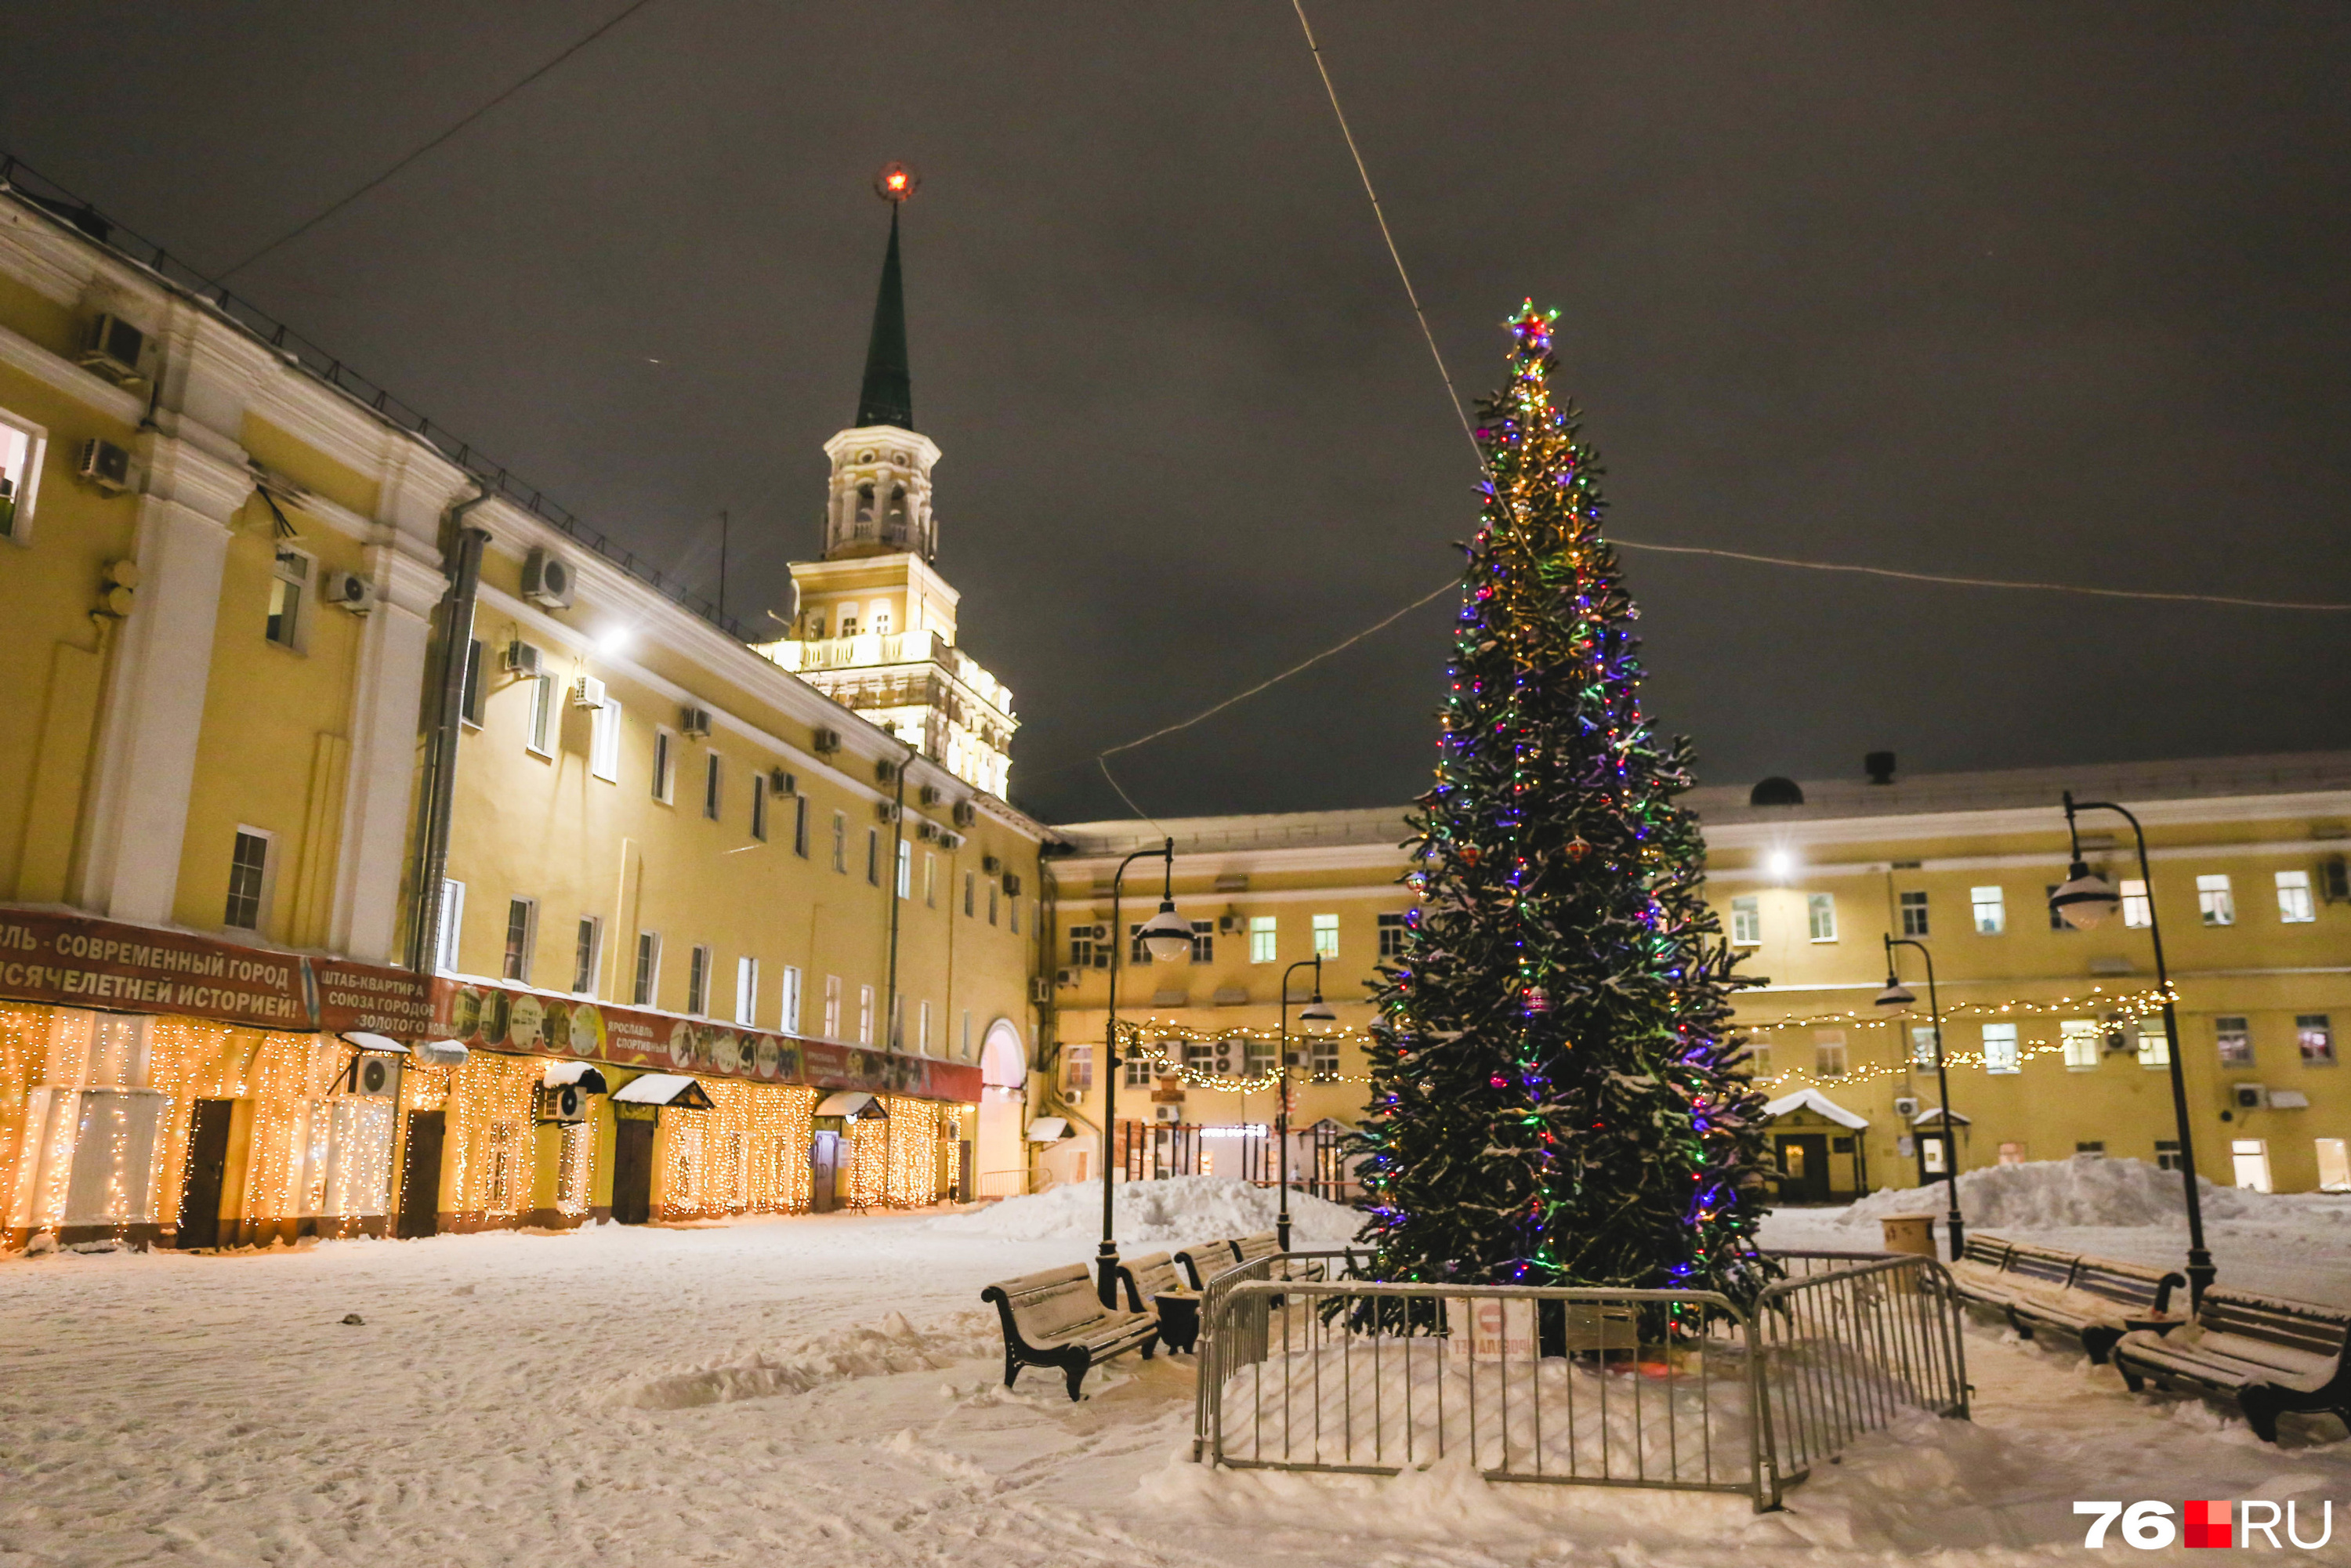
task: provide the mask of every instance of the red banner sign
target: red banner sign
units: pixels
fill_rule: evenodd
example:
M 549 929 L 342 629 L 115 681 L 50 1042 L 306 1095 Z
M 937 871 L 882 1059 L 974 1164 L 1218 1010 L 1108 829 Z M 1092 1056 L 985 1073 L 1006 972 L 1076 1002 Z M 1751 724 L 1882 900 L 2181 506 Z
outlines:
M 304 980 L 304 961 L 297 956 L 241 947 L 204 937 L 72 915 L 0 910 L 0 993 L 25 1001 L 131 1012 L 172 1013 L 280 1030 L 305 1030 L 312 1026 Z

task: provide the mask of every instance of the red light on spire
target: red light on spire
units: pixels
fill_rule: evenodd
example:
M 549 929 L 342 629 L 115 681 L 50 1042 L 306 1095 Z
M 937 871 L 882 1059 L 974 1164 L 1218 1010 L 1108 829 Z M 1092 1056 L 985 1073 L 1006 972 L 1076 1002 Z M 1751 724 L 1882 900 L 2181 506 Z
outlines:
M 878 197 L 894 204 L 902 203 L 913 194 L 920 184 L 920 174 L 908 164 L 893 162 L 883 166 L 875 177 L 873 187 Z

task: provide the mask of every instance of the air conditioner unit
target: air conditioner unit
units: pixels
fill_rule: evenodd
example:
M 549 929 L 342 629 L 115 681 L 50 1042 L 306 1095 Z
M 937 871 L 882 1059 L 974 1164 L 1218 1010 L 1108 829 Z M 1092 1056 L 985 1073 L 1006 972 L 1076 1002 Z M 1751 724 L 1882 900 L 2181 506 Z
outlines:
M 958 828 L 968 829 L 976 824 L 977 813 L 976 806 L 968 800 L 956 802 L 952 812 L 952 820 Z
M 1007 872 L 1003 875 L 1002 880 L 1004 892 L 1008 897 L 1018 897 L 1021 894 L 1022 885 L 1021 878 L 1018 874 Z
M 2351 903 L 2351 863 L 2338 854 L 2322 862 L 2318 867 L 2318 882 L 2323 901 L 2329 904 Z
M 1033 1003 L 1043 1004 L 1050 1000 L 1054 982 L 1046 977 L 1040 975 L 1030 977 L 1030 998 Z
M 2127 1053 L 2135 1051 L 2136 1045 L 2129 1033 L 2118 1026 L 2109 1026 L 2102 1042 L 2105 1053 L 2111 1055 Z
M 1079 970 L 1066 967 L 1059 970 L 1056 978 L 1058 985 L 1067 988 L 1074 988 L 1081 983 Z
M 883 823 L 892 823 L 899 821 L 901 813 L 900 809 L 894 802 L 889 800 L 876 801 L 876 816 Z
M 693 737 L 705 737 L 711 733 L 712 718 L 708 710 L 697 706 L 686 706 L 680 709 L 680 729 L 685 736 Z
M 795 796 L 799 793 L 796 776 L 785 769 L 779 768 L 769 770 L 769 787 L 771 794 L 787 797 Z
M 2237 1109 L 2247 1111 L 2265 1108 L 2268 1103 L 2268 1092 L 2262 1084 L 2246 1082 L 2232 1082 L 2229 1087 L 2231 1104 Z
M 1159 1122 L 1173 1123 L 1181 1123 L 1183 1108 L 1180 1104 L 1161 1104 L 1155 1106 L 1155 1119 Z
M 98 315 L 91 323 L 77 362 L 118 383 L 125 385 L 152 379 L 157 356 L 156 345 L 143 330 L 110 313 Z
M 322 593 L 327 601 L 357 614 L 364 614 L 372 609 L 376 599 L 375 586 L 371 580 L 358 573 L 344 571 L 330 571 L 323 574 Z
M 1246 918 L 1238 914 L 1228 913 L 1218 916 L 1217 926 L 1219 935 L 1235 935 L 1246 929 Z
M 81 443 L 78 457 L 77 476 L 99 488 L 112 493 L 120 493 L 136 487 L 137 475 L 131 454 L 128 449 L 100 439 L 91 438 Z
M 575 679 L 571 695 L 572 704 L 576 707 L 590 709 L 601 709 L 606 704 L 605 683 L 596 678 L 583 675 Z
M 1219 1074 L 1231 1075 L 1234 1066 L 1234 1042 L 1228 1038 L 1217 1040 L 1215 1043 L 1215 1069 Z
M 1895 1114 L 1907 1119 L 1915 1117 L 1918 1113 L 1921 1103 L 1915 1097 L 1903 1096 L 1893 1099 L 1893 1110 Z
M 945 793 L 942 788 L 935 785 L 926 784 L 920 787 L 918 797 L 921 804 L 926 807 L 933 807 L 941 803 L 944 799 Z
M 963 836 L 949 831 L 942 831 L 939 841 L 943 847 L 951 852 L 959 850 L 966 841 Z
M 563 559 L 542 549 L 532 549 L 527 557 L 522 578 L 522 591 L 525 597 L 545 607 L 564 608 L 571 605 L 573 593 L 573 570 Z
M 373 1098 L 391 1097 L 396 1091 L 398 1082 L 397 1061 L 393 1057 L 379 1054 L 361 1054 L 351 1061 L 339 1085 L 347 1095 Z
M 814 750 L 820 754 L 828 755 L 838 752 L 841 747 L 841 737 L 837 730 L 820 727 L 813 731 L 811 743 Z
M 543 1123 L 579 1123 L 586 1121 L 589 1112 L 589 1097 L 577 1083 L 542 1086 L 538 1090 L 538 1120 Z
M 981 868 L 983 873 L 994 877 L 1003 871 L 1002 862 L 998 856 L 991 854 L 982 856 Z
M 916 837 L 924 842 L 936 842 L 941 835 L 941 831 L 936 824 L 926 820 L 919 821 L 916 830 Z
M 505 652 L 504 665 L 508 672 L 527 676 L 537 676 L 541 672 L 542 653 L 538 647 L 519 640 L 510 642 Z
M 1095 923 L 1091 925 L 1071 927 L 1072 936 L 1082 936 L 1095 942 L 1107 941 L 1110 928 L 1107 923 Z
M 876 781 L 883 784 L 891 784 L 896 780 L 898 772 L 897 765 L 885 759 L 875 762 L 875 771 Z

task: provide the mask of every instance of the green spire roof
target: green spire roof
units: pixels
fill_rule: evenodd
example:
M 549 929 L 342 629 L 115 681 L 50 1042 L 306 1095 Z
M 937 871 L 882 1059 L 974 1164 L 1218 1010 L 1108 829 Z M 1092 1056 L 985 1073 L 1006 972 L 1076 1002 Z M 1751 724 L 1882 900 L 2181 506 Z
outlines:
M 882 274 L 855 422 L 856 426 L 884 424 L 913 430 L 912 394 L 901 269 L 897 209 L 893 203 L 890 235 Z

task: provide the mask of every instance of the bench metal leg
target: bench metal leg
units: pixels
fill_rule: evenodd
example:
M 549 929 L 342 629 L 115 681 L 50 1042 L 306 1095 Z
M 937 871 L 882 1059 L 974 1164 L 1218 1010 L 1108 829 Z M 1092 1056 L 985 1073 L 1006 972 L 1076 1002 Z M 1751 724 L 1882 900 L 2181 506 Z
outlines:
M 2273 1390 L 2262 1385 L 2248 1385 L 2238 1393 L 2237 1402 L 2251 1428 L 2261 1440 L 2273 1445 L 2277 1441 L 2277 1425 L 2282 1407 Z
M 2125 1380 L 2127 1391 L 2136 1394 L 2143 1391 L 2146 1380 L 2142 1375 L 2133 1371 L 2127 1364 L 2118 1359 L 2115 1363 L 2117 1370 Z
M 1005 1386 L 1009 1388 L 1015 1385 L 1022 1364 L 1011 1351 L 1008 1350 L 1005 1360 Z
M 2124 1331 L 2108 1326 L 2093 1325 L 2083 1329 L 2080 1337 L 2081 1343 L 2093 1364 L 2106 1364 Z
M 1081 1399 L 1081 1387 L 1089 1367 L 1089 1363 L 1074 1363 L 1065 1368 L 1065 1377 L 1069 1397 L 1074 1403 Z

